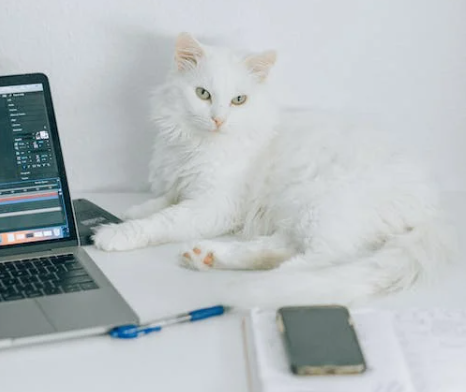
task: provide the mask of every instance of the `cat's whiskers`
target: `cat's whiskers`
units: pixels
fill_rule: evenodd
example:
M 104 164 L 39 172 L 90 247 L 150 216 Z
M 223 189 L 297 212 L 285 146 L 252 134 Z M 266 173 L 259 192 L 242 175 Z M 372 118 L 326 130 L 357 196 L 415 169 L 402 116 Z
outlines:
M 211 120 L 207 120 L 202 116 L 196 115 L 192 115 L 192 117 L 190 117 L 191 123 L 197 128 L 204 131 L 207 130 L 211 132 L 217 132 L 219 131 L 219 127 L 215 127 L 215 126 Z

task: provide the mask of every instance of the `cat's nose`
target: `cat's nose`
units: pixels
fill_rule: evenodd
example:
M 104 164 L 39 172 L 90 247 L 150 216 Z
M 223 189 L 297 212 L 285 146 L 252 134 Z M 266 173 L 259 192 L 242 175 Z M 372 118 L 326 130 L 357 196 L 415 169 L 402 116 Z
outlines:
M 225 120 L 222 118 L 217 117 L 213 117 L 212 119 L 217 127 L 218 128 L 220 128 L 222 124 L 223 124 Z

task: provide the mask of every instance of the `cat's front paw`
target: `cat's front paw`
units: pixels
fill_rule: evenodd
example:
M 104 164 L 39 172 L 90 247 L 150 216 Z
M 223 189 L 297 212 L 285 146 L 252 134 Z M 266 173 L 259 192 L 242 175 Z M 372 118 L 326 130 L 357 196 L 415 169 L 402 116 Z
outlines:
M 216 257 L 214 252 L 207 247 L 200 244 L 191 246 L 187 251 L 183 252 L 180 257 L 180 263 L 183 267 L 187 268 L 201 271 L 205 271 L 213 268 L 216 261 Z
M 107 251 L 121 251 L 130 250 L 143 247 L 148 245 L 149 241 L 141 229 L 135 222 L 130 221 L 119 224 L 114 224 L 104 225 L 97 229 L 97 230 L 93 237 L 94 244 L 98 248 Z

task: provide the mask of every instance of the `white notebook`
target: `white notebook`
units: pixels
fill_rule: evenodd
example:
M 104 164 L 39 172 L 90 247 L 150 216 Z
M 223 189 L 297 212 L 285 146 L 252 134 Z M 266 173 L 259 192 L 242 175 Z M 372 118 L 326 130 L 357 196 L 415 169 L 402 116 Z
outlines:
M 351 313 L 367 364 L 367 371 L 361 375 L 295 376 L 289 369 L 285 349 L 275 321 L 275 311 L 253 309 L 245 319 L 243 326 L 251 392 L 466 392 L 466 311 L 428 310 L 416 310 L 399 312 L 379 311 L 359 311 Z

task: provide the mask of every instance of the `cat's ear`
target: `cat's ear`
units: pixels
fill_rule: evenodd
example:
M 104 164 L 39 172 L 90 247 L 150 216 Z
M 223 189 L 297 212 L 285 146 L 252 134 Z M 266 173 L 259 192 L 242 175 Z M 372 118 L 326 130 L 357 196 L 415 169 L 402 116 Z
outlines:
M 176 40 L 175 51 L 175 59 L 178 70 L 182 71 L 183 70 L 190 69 L 197 65 L 198 60 L 205 54 L 199 42 L 195 39 L 188 33 L 183 32 L 179 34 Z
M 264 81 L 267 77 L 272 66 L 275 64 L 277 55 L 275 51 L 267 51 L 261 53 L 248 56 L 244 61 L 247 67 L 253 75 L 257 77 L 260 82 Z

